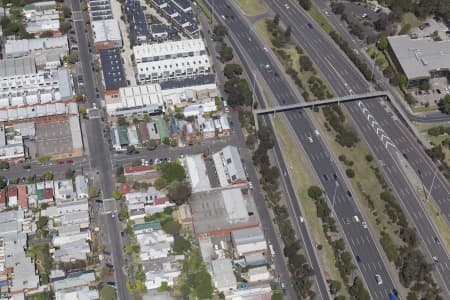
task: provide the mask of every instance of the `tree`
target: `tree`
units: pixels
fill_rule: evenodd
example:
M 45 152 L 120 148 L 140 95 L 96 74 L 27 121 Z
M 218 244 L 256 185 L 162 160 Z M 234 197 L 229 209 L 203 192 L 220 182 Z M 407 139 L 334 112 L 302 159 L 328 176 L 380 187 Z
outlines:
M 5 177 L 1 176 L 0 177 L 0 189 L 2 189 L 6 187 L 7 179 Z
M 355 173 L 353 169 L 349 168 L 347 169 L 346 170 L 346 174 L 349 178 L 353 178 L 355 175 Z
M 190 242 L 181 236 L 179 236 L 179 237 L 175 239 L 173 246 L 173 250 L 176 254 L 180 254 L 184 253 L 189 250 L 190 250 L 191 245 Z
M 233 64 L 226 64 L 224 68 L 224 74 L 228 79 L 241 75 L 243 71 L 242 67 L 238 64 Z
M 49 171 L 45 171 L 41 174 L 41 178 L 44 180 L 52 180 L 53 178 L 53 173 Z
M 227 33 L 227 31 L 226 27 L 220 24 L 216 25 L 215 25 L 213 29 L 213 34 L 212 39 L 215 41 L 222 41 L 224 37 Z
M 122 193 L 118 190 L 114 190 L 112 194 L 113 199 L 118 200 L 120 200 L 122 197 Z
M 61 33 L 66 34 L 72 27 L 71 23 L 67 21 L 62 21 L 60 25 L 60 29 Z
M 242 78 L 235 77 L 226 81 L 224 86 L 224 90 L 228 95 L 228 103 L 231 107 L 242 105 L 251 105 L 252 101 L 252 93 L 250 89 L 246 80 Z
M 308 196 L 313 199 L 318 199 L 322 197 L 322 191 L 319 187 L 315 186 L 310 186 L 308 190 Z
M 75 64 L 78 60 L 78 55 L 76 53 L 72 53 L 68 55 L 67 58 L 67 62 L 71 64 Z
M 10 168 L 10 164 L 6 161 L 0 160 L 0 170 L 6 170 Z
M 309 58 L 308 56 L 303 55 L 299 57 L 299 62 L 301 70 L 302 71 L 313 71 L 314 69 L 313 63 L 312 62 Z
M 67 179 L 71 179 L 73 178 L 74 172 L 71 168 L 68 168 L 65 173 L 65 178 Z
M 379 39 L 378 43 L 378 47 L 381 51 L 385 51 L 388 47 L 388 40 L 386 36 L 381 36 Z
M 329 285 L 330 292 L 333 296 L 334 295 L 340 290 L 342 285 L 341 284 L 340 282 L 335 280 L 331 280 L 331 281 Z
M 127 120 L 123 117 L 119 117 L 117 120 L 118 125 L 121 126 L 127 126 L 128 124 Z
M 174 219 L 168 219 L 170 220 L 163 221 L 161 224 L 163 230 L 168 234 L 173 235 L 178 234 L 181 228 L 181 224 L 176 221 L 172 220 Z
M 232 60 L 234 56 L 233 53 L 233 49 L 227 45 L 223 42 L 221 43 L 224 44 L 220 47 L 219 48 L 218 52 L 220 56 L 220 61 L 223 63 L 227 62 Z
M 350 295 L 359 300 L 369 300 L 370 298 L 370 296 L 367 290 L 365 289 L 363 284 L 360 278 L 359 277 L 355 277 L 353 284 L 349 289 L 349 291 Z
M 136 150 L 135 146 L 131 145 L 130 144 L 127 148 L 127 152 L 130 153 L 134 153 Z
M 129 217 L 128 210 L 125 208 L 123 208 L 119 211 L 118 216 L 119 219 L 122 223 L 125 219 L 126 221 Z
M 69 18 L 71 15 L 71 11 L 70 7 L 64 4 L 62 5 L 61 6 L 61 11 L 64 17 L 65 18 Z
M 158 145 L 156 141 L 154 140 L 149 140 L 144 142 L 144 147 L 145 145 L 146 149 L 151 151 L 157 148 Z
M 272 23 L 274 26 L 278 26 L 279 24 L 280 19 L 280 15 L 278 14 L 276 14 L 273 19 L 272 22 Z
M 439 101 L 438 106 L 441 111 L 447 113 L 447 114 L 450 113 L 450 95 L 447 95 Z
M 191 187 L 189 183 L 185 182 L 174 181 L 169 185 L 168 190 L 168 196 L 175 204 L 180 205 L 184 204 L 187 201 L 191 194 Z
M 345 10 L 345 5 L 341 2 L 332 2 L 331 5 L 332 12 L 337 15 L 338 15 L 342 14 Z
M 185 179 L 186 175 L 185 169 L 179 163 L 175 162 L 171 162 L 169 163 L 165 163 L 160 165 L 160 169 L 162 173 L 162 178 L 165 179 L 168 184 L 169 184 L 175 181 L 181 182 Z
M 194 288 L 196 292 L 197 297 L 201 299 L 211 299 L 213 291 L 213 287 L 211 283 L 211 278 L 210 274 L 206 271 L 202 270 L 194 274 Z
M 311 7 L 311 0 L 298 0 L 298 3 L 304 8 L 302 9 L 309 10 Z
M 53 31 L 49 30 L 43 32 L 42 33 L 40 36 L 42 38 L 46 38 L 53 37 Z

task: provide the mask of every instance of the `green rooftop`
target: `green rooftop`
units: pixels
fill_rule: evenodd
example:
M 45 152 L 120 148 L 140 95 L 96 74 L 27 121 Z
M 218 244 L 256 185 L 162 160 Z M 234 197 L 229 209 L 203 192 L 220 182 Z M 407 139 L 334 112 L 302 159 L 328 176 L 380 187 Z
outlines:
M 169 137 L 169 132 L 166 121 L 162 118 L 154 118 L 161 141 L 162 140 Z
M 132 225 L 132 228 L 133 232 L 139 231 L 150 230 L 160 230 L 161 228 L 161 226 L 160 221 L 152 221 L 148 222 L 137 224 Z
M 129 144 L 128 135 L 128 131 L 126 126 L 119 126 L 118 128 L 119 142 L 123 147 L 123 145 L 127 145 Z

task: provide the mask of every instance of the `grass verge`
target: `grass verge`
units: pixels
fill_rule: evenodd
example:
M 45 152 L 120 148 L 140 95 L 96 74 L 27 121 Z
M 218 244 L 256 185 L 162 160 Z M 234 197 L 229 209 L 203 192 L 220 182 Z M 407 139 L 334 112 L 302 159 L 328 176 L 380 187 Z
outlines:
M 349 161 L 353 162 L 352 166 L 347 166 L 342 162 L 343 170 L 350 168 L 354 170 L 355 176 L 349 179 L 353 188 L 358 195 L 358 198 L 367 218 L 375 230 L 373 232 L 377 240 L 380 239 L 382 230 L 391 233 L 398 232 L 399 226 L 390 222 L 389 218 L 384 212 L 385 208 L 385 204 L 380 198 L 380 194 L 383 190 L 375 174 L 370 168 L 378 167 L 374 158 L 370 163 L 366 158 L 370 153 L 368 146 L 363 141 L 359 141 L 355 146 L 350 149 L 342 146 L 335 141 L 335 134 L 331 131 L 327 131 L 324 125 L 325 118 L 321 112 L 318 116 L 323 136 L 328 142 L 336 156 L 345 155 Z M 396 246 L 404 244 L 397 234 L 392 234 L 390 238 L 395 242 Z M 395 269 L 395 267 L 392 263 L 392 268 Z M 347 115 L 347 120 L 349 119 Z
M 272 37 L 270 32 L 267 30 L 266 19 L 260 19 L 253 24 L 255 29 L 267 45 L 270 45 L 275 55 L 278 59 L 285 69 L 285 71 L 291 68 L 296 71 L 298 77 L 302 83 L 302 88 L 297 85 L 298 89 L 302 94 L 305 98 L 305 91 L 308 96 L 305 100 L 310 101 L 317 100 L 317 98 L 312 91 L 308 82 L 311 77 L 318 78 L 326 85 L 325 81 L 321 77 L 315 70 L 311 71 L 301 71 L 300 62 L 300 57 L 306 55 L 298 50 L 293 43 L 287 43 L 285 47 L 281 48 L 275 48 L 271 41 Z M 286 57 L 282 57 L 279 53 L 280 50 L 284 52 Z M 326 92 L 330 94 L 328 86 L 326 86 Z
M 314 181 L 308 174 L 306 164 L 299 152 L 298 147 L 290 136 L 280 117 L 275 117 L 273 122 L 277 136 L 280 142 L 280 146 L 284 156 L 289 166 L 293 166 L 289 172 L 297 197 L 300 201 L 305 214 L 305 218 L 310 230 L 312 237 L 316 244 L 322 245 L 322 249 L 318 251 L 322 269 L 327 280 L 335 280 L 340 282 L 344 287 L 345 285 L 335 265 L 335 257 L 332 248 L 326 238 L 322 228 L 322 222 L 317 216 L 316 206 L 307 194 L 308 187 L 314 185 Z M 347 291 L 343 288 L 339 294 L 346 296 Z
M 264 1 L 265 0 L 235 0 L 236 2 L 244 12 L 246 15 L 251 16 L 255 16 L 263 14 L 267 12 L 268 12 L 268 8 Z
M 436 226 L 443 241 L 449 251 L 450 251 L 450 227 L 446 221 L 440 216 L 439 209 L 438 209 L 433 201 L 427 201 L 426 205 L 425 205 L 428 211 L 428 213 Z
M 309 11 L 308 11 L 312 18 L 329 34 L 332 30 L 333 32 L 333 28 L 326 17 L 321 13 L 317 6 L 313 5 L 312 5 Z

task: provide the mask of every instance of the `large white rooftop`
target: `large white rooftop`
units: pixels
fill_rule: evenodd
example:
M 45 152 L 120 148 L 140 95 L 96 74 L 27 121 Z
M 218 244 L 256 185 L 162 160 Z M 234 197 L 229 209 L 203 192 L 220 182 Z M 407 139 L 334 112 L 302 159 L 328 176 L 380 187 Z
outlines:
M 190 52 L 194 52 L 205 51 L 205 45 L 202 39 L 190 39 L 188 40 L 172 41 L 161 43 L 145 44 L 133 47 L 133 49 L 136 61 L 138 62 L 145 58 L 169 55 L 186 54 Z
M 393 51 L 405 74 L 409 80 L 413 79 L 430 78 L 430 71 L 450 70 L 450 40 L 440 41 L 437 42 L 430 38 L 416 39 L 412 39 L 405 35 L 401 36 L 396 36 L 388 37 L 389 44 Z

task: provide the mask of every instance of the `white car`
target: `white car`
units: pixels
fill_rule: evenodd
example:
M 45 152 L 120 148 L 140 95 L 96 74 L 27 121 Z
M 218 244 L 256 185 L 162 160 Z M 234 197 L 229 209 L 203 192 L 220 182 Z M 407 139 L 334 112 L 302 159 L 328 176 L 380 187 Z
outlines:
M 253 189 L 253 185 L 251 181 L 249 181 L 248 184 L 249 189 L 253 190 L 251 189 Z
M 316 129 L 315 128 L 314 132 L 316 136 L 319 136 L 320 134 L 320 132 Z
M 302 217 L 300 217 L 300 222 L 303 223 L 304 222 L 304 218 Z
M 311 143 L 313 143 L 313 140 L 311 136 L 308 136 L 308 141 Z
M 367 223 L 364 221 L 362 222 L 363 228 L 367 229 L 368 227 Z
M 358 216 L 355 215 L 354 218 L 355 222 L 359 222 L 360 221 Z
M 376 274 L 375 277 L 378 285 L 382 285 L 383 283 L 382 277 L 378 274 Z

